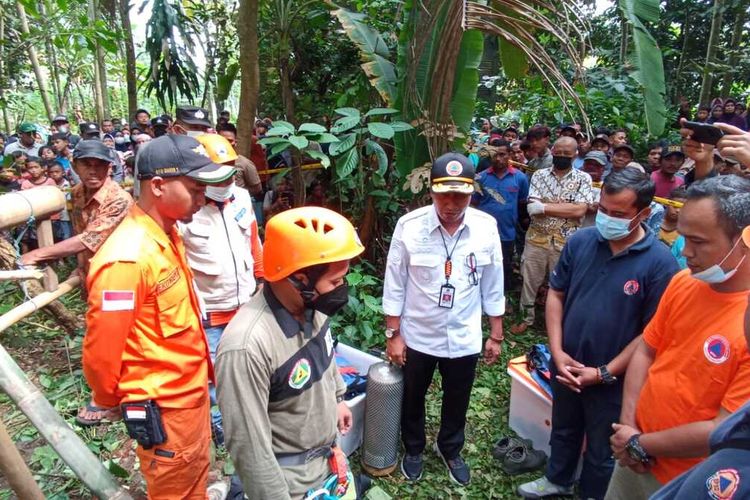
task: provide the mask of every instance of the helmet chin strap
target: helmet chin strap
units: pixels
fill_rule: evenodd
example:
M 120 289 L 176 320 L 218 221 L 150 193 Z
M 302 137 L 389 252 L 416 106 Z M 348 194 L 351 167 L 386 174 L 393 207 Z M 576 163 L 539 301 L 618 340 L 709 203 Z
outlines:
M 304 313 L 303 334 L 305 339 L 310 339 L 312 336 L 312 322 L 315 310 L 311 302 L 318 292 L 315 287 L 318 280 L 324 273 L 328 265 L 318 265 L 307 269 L 305 273 L 308 279 L 307 285 L 301 280 L 292 275 L 287 278 L 290 282 L 300 293 L 305 308 Z

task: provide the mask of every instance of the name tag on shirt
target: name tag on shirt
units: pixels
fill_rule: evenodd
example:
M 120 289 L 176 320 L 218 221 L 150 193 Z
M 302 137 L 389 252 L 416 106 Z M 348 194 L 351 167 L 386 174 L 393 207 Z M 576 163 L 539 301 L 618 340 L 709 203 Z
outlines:
M 451 309 L 453 306 L 455 292 L 455 288 L 450 284 L 446 284 L 440 287 L 439 304 L 438 302 L 439 307 L 444 308 Z

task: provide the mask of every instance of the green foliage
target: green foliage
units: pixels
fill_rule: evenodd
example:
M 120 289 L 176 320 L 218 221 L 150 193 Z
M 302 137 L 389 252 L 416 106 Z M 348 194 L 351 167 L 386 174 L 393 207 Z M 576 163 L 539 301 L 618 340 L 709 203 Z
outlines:
M 349 345 L 353 345 L 366 350 L 372 347 L 381 347 L 383 339 L 382 334 L 383 329 L 382 290 L 383 281 L 379 276 L 379 271 L 366 260 L 351 267 L 346 279 L 349 286 L 349 301 L 347 306 L 331 320 L 331 330 L 337 333 L 337 339 Z
M 639 83 L 644 101 L 645 119 L 648 130 L 653 135 L 659 135 L 663 132 L 666 119 L 665 92 L 665 83 L 661 52 L 655 40 L 651 35 L 643 22 L 657 22 L 659 17 L 659 0 L 620 0 L 620 9 L 625 17 L 633 27 L 634 50 L 633 55 L 634 70 L 632 76 Z

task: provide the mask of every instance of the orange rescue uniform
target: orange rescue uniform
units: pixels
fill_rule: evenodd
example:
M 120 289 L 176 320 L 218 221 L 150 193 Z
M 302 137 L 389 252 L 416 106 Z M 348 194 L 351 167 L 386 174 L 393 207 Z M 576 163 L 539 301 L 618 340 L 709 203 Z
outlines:
M 155 221 L 135 205 L 91 260 L 88 277 L 89 303 L 86 334 L 83 346 L 83 371 L 92 390 L 93 400 L 97 405 L 111 407 L 127 402 L 155 400 L 161 409 L 168 441 L 149 450 L 137 449 L 150 498 L 205 498 L 209 458 L 210 427 L 209 422 L 208 379 L 213 377 L 205 334 L 201 325 L 201 310 L 192 283 L 192 276 L 176 226 L 168 236 Z
M 656 313 L 644 331 L 643 340 L 656 351 L 655 359 L 648 372 L 646 381 L 640 393 L 636 408 L 637 427 L 644 433 L 655 432 L 698 421 L 715 419 L 721 408 L 732 413 L 750 399 L 750 356 L 743 333 L 743 319 L 747 304 L 748 292 L 718 293 L 707 284 L 691 277 L 689 269 L 675 275 L 662 297 Z M 676 458 L 658 457 L 651 471 L 660 483 L 666 483 L 702 460 L 702 458 Z

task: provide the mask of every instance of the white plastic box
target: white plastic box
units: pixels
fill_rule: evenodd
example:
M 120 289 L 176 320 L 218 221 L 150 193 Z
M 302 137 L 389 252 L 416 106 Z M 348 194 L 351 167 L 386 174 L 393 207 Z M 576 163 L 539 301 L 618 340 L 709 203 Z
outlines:
M 338 439 L 338 443 L 347 456 L 351 454 L 358 449 L 362 442 L 363 436 L 365 402 L 366 394 L 361 394 L 346 402 L 352 412 L 353 418 L 352 426 L 349 432 L 344 436 L 339 434 Z M 350 364 L 356 368 L 361 375 L 366 375 L 371 365 L 382 361 L 381 359 L 342 343 L 338 343 L 336 350 L 337 353 L 345 358 Z
M 510 361 L 507 371 L 512 378 L 509 417 L 509 427 L 521 437 L 531 440 L 535 449 L 544 451 L 549 458 L 550 452 L 549 442 L 551 431 L 552 405 L 552 399 L 531 377 L 526 368 L 525 356 L 521 356 Z

